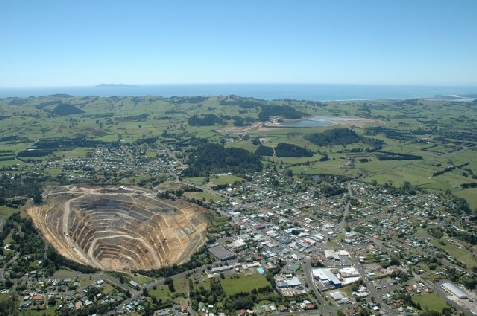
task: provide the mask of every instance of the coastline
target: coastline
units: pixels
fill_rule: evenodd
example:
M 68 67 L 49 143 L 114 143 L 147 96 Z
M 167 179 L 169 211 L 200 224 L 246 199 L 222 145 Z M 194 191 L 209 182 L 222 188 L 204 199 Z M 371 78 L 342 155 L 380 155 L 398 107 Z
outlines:
M 21 88 L 0 88 L 0 98 L 26 98 L 32 96 L 37 97 L 50 96 L 56 94 L 66 94 L 77 97 L 84 97 L 88 96 L 101 97 L 154 96 L 168 98 L 174 96 L 225 96 L 234 95 L 242 97 L 266 100 L 304 100 L 324 102 L 336 102 L 382 100 L 425 99 L 440 99 L 450 101 L 456 101 L 473 100 L 464 95 L 477 94 L 477 87 L 435 86 L 369 85 L 340 85 L 286 84 L 206 84 L 200 85 L 171 85 L 113 86 L 97 87 L 93 86 L 73 87 Z M 455 99 L 457 95 L 460 99 Z
M 322 116 L 308 116 L 297 119 L 286 119 L 280 118 L 280 122 L 264 122 L 261 127 L 261 129 L 266 128 L 309 128 L 320 126 L 326 127 L 327 126 L 341 125 L 354 126 L 360 128 L 364 127 L 364 125 L 376 122 L 376 120 L 372 119 L 363 118 L 350 116 L 338 116 L 334 117 Z M 320 124 L 314 125 L 312 124 L 308 126 L 305 125 L 301 126 L 298 125 L 294 126 L 289 124 L 297 123 L 301 122 L 306 122 L 327 123 L 322 125 Z

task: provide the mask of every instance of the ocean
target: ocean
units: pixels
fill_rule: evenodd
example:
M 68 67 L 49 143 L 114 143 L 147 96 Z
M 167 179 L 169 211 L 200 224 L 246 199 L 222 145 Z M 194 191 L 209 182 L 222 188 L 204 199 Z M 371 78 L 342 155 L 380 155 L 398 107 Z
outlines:
M 0 98 L 19 97 L 36 97 L 57 94 L 67 94 L 73 96 L 97 96 L 101 97 L 118 96 L 160 96 L 164 97 L 179 96 L 220 96 L 233 95 L 267 100 L 280 99 L 290 99 L 320 101 L 341 100 L 361 100 L 394 99 L 429 98 L 436 96 L 459 96 L 471 94 L 477 94 L 477 87 L 445 86 L 386 85 L 336 85 L 294 84 L 195 84 L 193 85 L 150 85 L 94 87 L 96 86 L 44 88 L 0 88 Z M 464 97 L 461 101 L 470 99 Z

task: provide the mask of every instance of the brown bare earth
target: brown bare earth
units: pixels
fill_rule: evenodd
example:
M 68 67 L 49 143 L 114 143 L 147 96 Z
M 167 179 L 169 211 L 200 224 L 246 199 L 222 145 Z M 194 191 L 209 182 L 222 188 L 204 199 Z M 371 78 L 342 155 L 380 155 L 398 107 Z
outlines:
M 249 126 L 240 127 L 232 126 L 227 126 L 219 129 L 216 131 L 222 134 L 232 134 L 242 136 L 258 130 L 262 127 L 264 123 L 260 122 L 253 124 Z
M 195 205 L 175 203 L 158 199 L 151 194 L 140 189 L 120 188 L 91 188 L 70 186 L 50 188 L 45 194 L 47 204 L 29 208 L 27 212 L 43 235 L 57 251 L 68 259 L 104 270 L 126 270 L 153 269 L 187 261 L 190 257 L 205 241 L 206 223 L 202 215 L 203 209 Z

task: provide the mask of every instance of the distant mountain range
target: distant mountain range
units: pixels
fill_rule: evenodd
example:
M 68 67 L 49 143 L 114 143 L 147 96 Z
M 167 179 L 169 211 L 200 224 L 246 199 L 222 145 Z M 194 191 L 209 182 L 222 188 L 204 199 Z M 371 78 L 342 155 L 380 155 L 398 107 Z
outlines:
M 134 87 L 137 85 L 133 85 L 117 84 L 98 84 L 100 85 L 96 85 L 95 87 L 100 88 L 109 88 L 116 87 L 120 88 L 125 87 Z

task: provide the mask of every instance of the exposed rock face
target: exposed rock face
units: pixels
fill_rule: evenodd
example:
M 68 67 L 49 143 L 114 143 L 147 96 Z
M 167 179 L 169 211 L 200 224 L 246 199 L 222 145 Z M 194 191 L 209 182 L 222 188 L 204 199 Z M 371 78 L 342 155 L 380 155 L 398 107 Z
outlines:
M 191 254 L 205 242 L 206 223 L 202 216 L 202 209 L 194 205 L 180 205 L 160 200 L 145 192 L 133 190 L 94 188 L 79 188 L 73 187 L 66 190 L 49 191 L 48 204 L 40 207 L 33 207 L 27 210 L 35 225 L 58 252 L 69 259 L 104 270 L 122 270 L 153 269 L 189 260 Z

